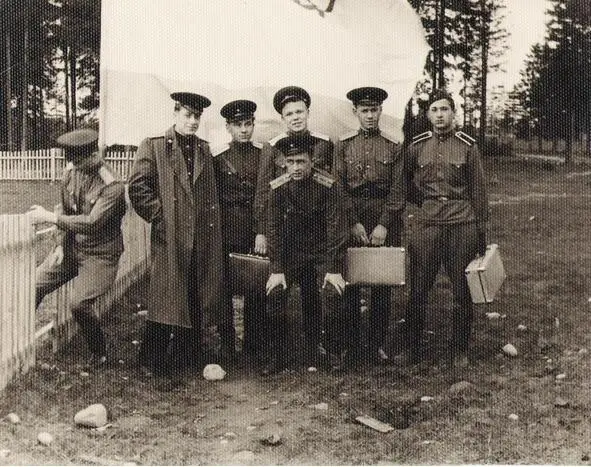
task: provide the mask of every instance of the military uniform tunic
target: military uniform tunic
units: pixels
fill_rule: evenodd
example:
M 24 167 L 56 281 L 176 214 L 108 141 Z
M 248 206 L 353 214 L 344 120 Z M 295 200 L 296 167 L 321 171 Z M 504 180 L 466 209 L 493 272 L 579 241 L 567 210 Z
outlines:
M 369 237 L 378 223 L 387 229 L 386 246 L 399 246 L 401 242 L 401 233 L 403 225 L 401 216 L 405 206 L 405 189 L 403 173 L 404 161 L 400 146 L 396 140 L 378 129 L 372 130 L 361 129 L 341 136 L 335 148 L 334 174 L 344 187 L 348 203 L 349 227 L 361 222 Z M 389 321 L 391 302 L 391 287 L 371 287 L 370 324 L 370 350 L 373 352 L 382 346 Z M 357 327 L 361 319 L 359 312 L 359 286 L 350 291 L 350 314 L 355 317 Z M 359 341 L 359 336 L 354 334 L 351 338 Z
M 93 302 L 110 288 L 116 277 L 119 259 L 123 251 L 123 239 L 121 229 L 121 222 L 126 210 L 124 184 L 106 163 L 95 155 L 96 162 L 91 170 L 82 171 L 70 164 L 66 167 L 61 186 L 61 203 L 57 219 L 57 227 L 63 233 L 60 237 L 64 251 L 64 258 L 61 264 L 54 264 L 51 255 L 37 269 L 36 302 L 38 306 L 44 296 L 74 278 L 70 304 L 73 316 L 78 323 L 92 353 L 99 356 L 106 355 L 106 343 L 99 321 L 92 311 Z
M 273 289 L 268 296 L 267 306 L 272 344 L 276 353 L 285 353 L 286 313 L 288 291 L 293 282 L 300 284 L 304 327 L 307 325 L 308 352 L 315 353 L 321 343 L 328 352 L 337 353 L 345 349 L 342 328 L 345 320 L 342 314 L 341 297 L 331 284 L 322 289 L 322 305 L 314 300 L 327 273 L 341 273 L 347 236 L 342 189 L 330 176 L 315 172 L 313 177 L 300 181 L 288 181 L 270 192 L 267 228 L 268 236 L 268 250 L 271 263 L 271 273 L 285 273 L 288 289 L 284 291 L 280 286 Z
M 249 142 L 245 143 L 233 142 L 213 151 L 214 163 L 220 203 L 222 210 L 223 239 L 226 246 L 238 248 L 237 252 L 248 253 L 253 247 L 256 234 L 256 226 L 253 207 L 257 181 L 258 170 L 262 144 Z
M 410 263 L 410 283 L 411 291 L 406 313 L 410 351 L 417 353 L 424 322 L 428 295 L 442 263 L 452 283 L 452 290 L 454 298 L 453 339 L 455 350 L 463 352 L 467 349 L 473 314 L 471 300 L 464 271 L 466 267 L 478 252 L 478 236 L 485 231 L 488 215 L 488 202 L 484 175 L 480 154 L 474 140 L 463 132 L 451 132 L 437 135 L 429 131 L 415 137 L 409 148 L 406 177 L 409 181 L 409 198 L 419 206 L 409 244 Z
M 259 167 L 254 208 L 255 216 L 257 223 L 257 233 L 261 234 L 265 234 L 266 214 L 266 210 L 270 189 L 269 182 L 279 176 L 286 172 L 286 166 L 285 155 L 275 146 L 277 142 L 288 135 L 287 133 L 282 133 L 263 145 Z M 327 136 L 316 132 L 308 132 L 313 138 L 315 142 L 313 148 L 312 159 L 314 167 L 330 172 L 332 167 L 334 145 Z
M 251 253 L 253 248 L 256 234 L 256 225 L 254 217 L 253 206 L 261 149 L 262 144 L 250 142 L 243 143 L 233 142 L 213 150 L 214 164 L 222 217 L 222 234 L 226 264 L 226 277 L 229 277 L 228 253 Z M 260 350 L 265 340 L 265 332 L 266 326 L 264 318 L 265 289 L 258 293 L 245 296 L 244 311 L 244 351 L 250 353 Z M 233 295 L 232 284 L 227 284 L 228 295 L 227 306 L 232 303 L 231 299 Z

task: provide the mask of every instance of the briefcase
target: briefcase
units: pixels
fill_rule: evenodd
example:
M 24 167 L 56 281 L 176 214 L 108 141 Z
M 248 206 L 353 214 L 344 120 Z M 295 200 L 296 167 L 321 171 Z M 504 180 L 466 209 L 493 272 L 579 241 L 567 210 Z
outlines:
M 270 274 L 270 263 L 268 258 L 255 255 L 238 253 L 229 253 L 230 269 L 230 285 L 233 292 L 238 294 L 259 293 L 264 293 L 266 288 L 266 284 Z
M 400 247 L 358 247 L 347 249 L 346 268 L 346 274 L 347 282 L 354 285 L 372 285 L 399 286 L 405 284 L 405 249 Z
M 497 243 L 488 245 L 484 256 L 474 259 L 467 267 L 465 271 L 469 288 L 473 303 L 477 304 L 482 303 L 488 303 L 492 302 L 504 281 L 506 276 Z

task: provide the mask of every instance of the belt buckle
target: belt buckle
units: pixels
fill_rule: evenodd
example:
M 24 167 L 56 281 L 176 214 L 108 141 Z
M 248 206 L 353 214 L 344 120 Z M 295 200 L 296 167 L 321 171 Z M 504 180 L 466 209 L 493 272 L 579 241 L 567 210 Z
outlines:
M 439 199 L 437 200 L 445 202 L 449 201 L 449 198 L 445 196 L 441 196 L 437 198 Z

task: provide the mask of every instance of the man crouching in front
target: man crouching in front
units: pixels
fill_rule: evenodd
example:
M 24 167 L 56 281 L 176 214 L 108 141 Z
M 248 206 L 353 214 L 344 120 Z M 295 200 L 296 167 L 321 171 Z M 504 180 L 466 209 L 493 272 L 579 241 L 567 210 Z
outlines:
M 316 337 L 308 346 L 307 353 L 310 365 L 322 362 L 335 371 L 342 367 L 347 350 L 344 343 L 346 321 L 343 314 L 342 297 L 345 290 L 345 282 L 341 273 L 347 239 L 347 232 L 342 188 L 327 174 L 313 167 L 311 153 L 314 141 L 309 135 L 292 135 L 279 140 L 275 146 L 285 155 L 287 172 L 270 182 L 271 188 L 267 221 L 268 253 L 271 265 L 271 273 L 266 286 L 269 335 L 269 361 L 262 374 L 278 373 L 287 368 L 287 300 L 290 287 L 296 282 L 300 285 L 302 304 L 312 303 L 306 298 L 315 292 L 314 287 L 321 287 L 321 309 L 310 310 L 316 318 L 317 328 L 313 333 Z

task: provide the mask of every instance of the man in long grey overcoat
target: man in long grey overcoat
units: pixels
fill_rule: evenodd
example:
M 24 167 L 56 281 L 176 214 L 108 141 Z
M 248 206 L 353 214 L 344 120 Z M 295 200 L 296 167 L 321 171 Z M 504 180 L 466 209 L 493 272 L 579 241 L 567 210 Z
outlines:
M 146 139 L 140 144 L 129 180 L 129 196 L 133 207 L 140 216 L 152 225 L 151 240 L 152 261 L 147 322 L 139 357 L 139 364 L 157 374 L 173 376 L 185 368 L 199 364 L 202 330 L 212 325 L 227 326 L 229 317 L 218 315 L 227 308 L 218 303 L 223 296 L 223 261 L 220 213 L 211 155 L 208 143 L 196 136 L 202 111 L 212 103 L 205 97 L 191 93 L 174 93 L 170 95 L 175 102 L 173 126 L 162 135 Z

